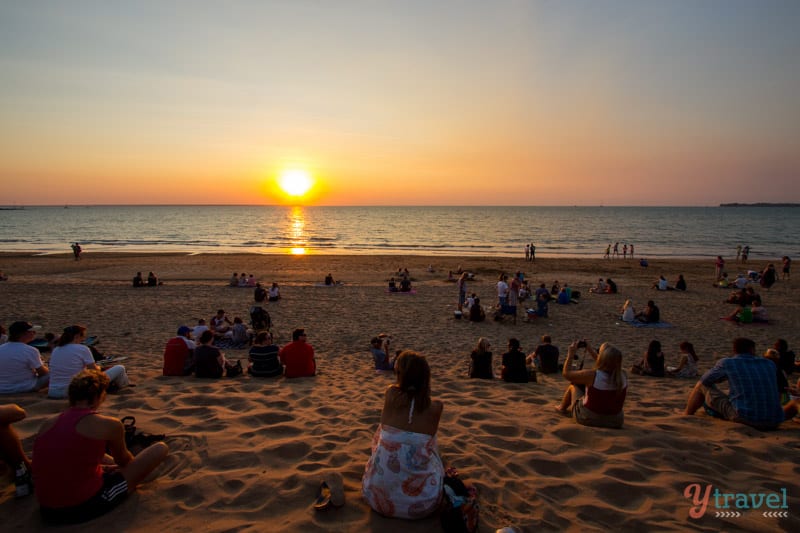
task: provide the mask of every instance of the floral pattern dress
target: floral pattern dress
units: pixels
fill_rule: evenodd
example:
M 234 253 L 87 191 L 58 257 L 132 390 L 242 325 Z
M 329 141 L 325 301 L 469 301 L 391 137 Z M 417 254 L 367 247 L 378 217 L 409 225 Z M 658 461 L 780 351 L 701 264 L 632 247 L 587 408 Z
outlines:
M 438 444 L 435 436 L 400 430 L 388 425 L 379 425 L 373 439 L 371 456 L 367 463 L 362 482 L 362 494 L 372 508 L 383 516 L 412 519 L 422 518 L 431 514 L 438 508 L 441 501 L 443 490 L 444 468 L 438 454 Z

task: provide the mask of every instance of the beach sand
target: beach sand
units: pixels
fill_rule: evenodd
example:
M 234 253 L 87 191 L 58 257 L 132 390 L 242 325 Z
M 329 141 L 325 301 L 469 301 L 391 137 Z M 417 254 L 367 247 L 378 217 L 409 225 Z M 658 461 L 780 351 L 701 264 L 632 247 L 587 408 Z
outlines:
M 510 336 L 519 338 L 526 353 L 534 350 L 542 334 L 550 334 L 564 355 L 571 340 L 585 338 L 595 345 L 608 340 L 623 350 L 626 368 L 639 359 L 651 339 L 661 340 L 669 365 L 676 361 L 681 340 L 694 342 L 703 372 L 729 352 L 735 336 L 754 338 L 759 354 L 781 337 L 796 351 L 800 340 L 800 293 L 793 283 L 780 281 L 769 291 L 757 287 L 772 320 L 769 325 L 740 325 L 719 319 L 734 309 L 723 302 L 730 292 L 713 288 L 714 260 L 651 260 L 648 269 L 631 260 L 571 259 L 452 258 L 448 257 L 129 254 L 100 254 L 89 251 L 79 263 L 69 255 L 0 254 L 0 267 L 11 279 L 0 283 L 0 324 L 24 318 L 54 333 L 73 323 L 86 325 L 105 354 L 129 357 L 124 363 L 137 386 L 109 396 L 102 410 L 113 416 L 135 415 L 140 430 L 166 434 L 171 453 L 157 475 L 118 509 L 92 522 L 90 527 L 136 531 L 359 531 L 416 532 L 441 531 L 437 516 L 414 522 L 386 519 L 372 512 L 360 496 L 361 478 L 382 407 L 383 391 L 393 377 L 374 373 L 368 342 L 378 332 L 392 333 L 395 346 L 425 353 L 431 363 L 433 392 L 445 405 L 438 436 L 442 459 L 478 488 L 483 532 L 510 525 L 522 530 L 800 530 L 800 425 L 787 420 L 778 431 L 762 432 L 700 414 L 685 418 L 681 412 L 694 381 L 631 376 L 623 430 L 584 428 L 553 411 L 567 384 L 560 375 L 539 376 L 539 382 L 526 385 L 467 379 L 468 354 L 482 335 L 494 345 L 496 368 Z M 233 271 L 253 273 L 262 283 L 279 282 L 284 300 L 267 305 L 279 344 L 287 343 L 294 327 L 305 327 L 317 354 L 319 376 L 298 380 L 238 378 L 214 381 L 161 376 L 163 347 L 179 326 L 210 317 L 218 307 L 247 320 L 253 290 L 226 287 Z M 561 281 L 582 292 L 579 305 L 552 305 L 547 319 L 473 323 L 453 318 L 458 289 L 445 277 L 459 266 L 476 274 L 468 286 L 487 306 L 495 301 L 497 274 L 522 270 L 532 283 Z M 765 517 L 760 510 L 740 510 L 741 516 L 718 517 L 713 495 L 704 516 L 691 519 L 684 489 L 691 483 L 715 486 L 721 493 L 788 494 L 788 517 Z M 41 420 L 62 410 L 66 404 L 40 394 L 8 395 L 0 401 L 19 403 L 29 416 L 16 426 L 29 453 Z M 15 501 L 12 483 L 1 484 L 0 511 L 5 531 L 42 529 L 34 497 Z M 617 319 L 625 298 L 632 298 L 638 311 L 649 298 L 655 300 L 671 329 L 633 328 Z M 311 506 L 321 479 L 332 472 L 342 474 L 346 495 L 345 507 L 316 513 Z M 410 269 L 417 292 L 413 295 L 385 293 L 386 282 L 400 266 Z M 690 290 L 659 292 L 649 288 L 660 273 L 672 282 L 683 273 Z M 134 290 L 129 283 L 136 271 L 157 273 L 165 285 Z M 611 276 L 621 289 L 618 295 L 593 295 L 587 290 L 598 278 Z M 329 271 L 345 285 L 331 288 L 315 286 Z M 228 359 L 246 359 L 246 351 L 227 350 Z M 747 267 L 760 270 L 765 264 L 752 262 Z

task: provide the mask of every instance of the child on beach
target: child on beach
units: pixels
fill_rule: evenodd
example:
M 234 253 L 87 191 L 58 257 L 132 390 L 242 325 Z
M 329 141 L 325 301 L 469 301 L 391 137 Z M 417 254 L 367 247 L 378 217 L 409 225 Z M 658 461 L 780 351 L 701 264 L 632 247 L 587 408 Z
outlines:
M 697 363 L 699 359 L 692 344 L 686 340 L 680 343 L 679 347 L 681 354 L 678 364 L 674 367 L 667 367 L 667 375 L 679 378 L 693 378 L 698 376 L 698 372 Z

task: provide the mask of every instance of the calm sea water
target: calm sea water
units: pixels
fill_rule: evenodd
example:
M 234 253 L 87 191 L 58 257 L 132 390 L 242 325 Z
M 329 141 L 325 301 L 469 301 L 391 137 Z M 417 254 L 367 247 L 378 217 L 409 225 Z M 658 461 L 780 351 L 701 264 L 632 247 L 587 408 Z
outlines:
M 178 251 L 190 253 L 223 252 L 342 254 L 367 254 L 523 256 L 526 242 L 534 242 L 537 256 L 601 256 L 609 243 L 634 243 L 637 257 L 706 257 L 719 255 L 732 256 L 738 244 L 751 246 L 751 257 L 799 256 L 800 208 L 756 207 L 324 207 L 231 206 L 72 206 L 0 210 L 0 245 L 3 251 L 70 252 L 69 242 L 80 241 L 85 251 Z

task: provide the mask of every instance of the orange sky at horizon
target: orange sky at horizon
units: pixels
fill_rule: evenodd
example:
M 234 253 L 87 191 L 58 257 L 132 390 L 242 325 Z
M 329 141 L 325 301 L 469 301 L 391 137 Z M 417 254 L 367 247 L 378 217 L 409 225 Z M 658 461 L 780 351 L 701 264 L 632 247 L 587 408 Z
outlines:
M 197 0 L 189 13 L 177 3 L 72 5 L 0 4 L 0 64 L 5 76 L 0 92 L 0 182 L 5 185 L 1 205 L 176 204 L 439 205 L 716 205 L 723 202 L 800 202 L 800 58 L 800 3 L 754 3 L 732 0 L 723 6 L 685 1 L 652 4 L 623 0 L 591 3 L 505 2 L 380 3 L 344 2 L 340 5 L 266 2 L 224 10 L 214 2 Z M 302 199 L 287 197 L 276 183 L 285 168 L 305 169 L 316 185 Z

